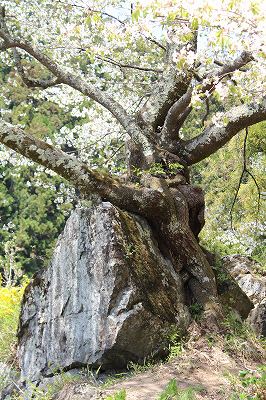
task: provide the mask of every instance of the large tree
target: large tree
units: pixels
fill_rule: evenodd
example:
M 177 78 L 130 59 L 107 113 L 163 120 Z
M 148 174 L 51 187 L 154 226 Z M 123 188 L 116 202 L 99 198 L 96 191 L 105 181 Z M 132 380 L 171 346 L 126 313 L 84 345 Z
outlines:
M 16 71 L 23 83 L 30 88 L 64 96 L 78 92 L 91 101 L 86 105 L 94 109 L 94 129 L 104 136 L 106 127 L 101 118 L 109 119 L 106 109 L 112 116 L 109 124 L 118 124 L 125 134 L 127 175 L 122 177 L 92 168 L 80 155 L 86 146 L 68 153 L 57 145 L 38 138 L 38 131 L 34 135 L 26 133 L 22 126 L 11 124 L 4 115 L 0 122 L 0 142 L 16 152 L 54 171 L 69 181 L 86 197 L 93 193 L 121 208 L 146 218 L 155 234 L 166 257 L 170 258 L 177 271 L 183 274 L 193 296 L 207 311 L 218 303 L 215 276 L 204 251 L 199 245 L 198 234 L 204 224 L 202 192 L 189 184 L 189 167 L 214 153 L 240 131 L 266 119 L 266 103 L 262 87 L 265 58 L 263 51 L 263 30 L 265 25 L 259 2 L 223 1 L 219 3 L 197 2 L 159 1 L 134 4 L 122 1 L 26 1 L 15 1 L 2 2 L 0 21 L 2 59 Z M 200 119 L 188 138 L 183 136 L 183 127 L 196 118 Z M 94 106 L 92 101 L 103 107 Z

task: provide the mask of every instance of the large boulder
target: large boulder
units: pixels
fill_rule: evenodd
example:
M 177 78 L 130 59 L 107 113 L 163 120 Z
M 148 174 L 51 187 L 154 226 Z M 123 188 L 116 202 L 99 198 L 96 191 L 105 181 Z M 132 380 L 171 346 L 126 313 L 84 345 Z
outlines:
M 180 277 L 174 270 L 169 260 L 163 256 L 149 226 L 144 219 L 119 210 L 107 201 L 89 209 L 76 209 L 67 221 L 64 231 L 58 240 L 50 266 L 36 275 L 26 290 L 23 301 L 18 336 L 18 357 L 23 379 L 38 380 L 44 376 L 52 376 L 57 370 L 85 366 L 100 366 L 104 369 L 125 367 L 129 361 L 138 362 L 151 355 L 159 355 L 165 351 L 166 338 L 173 325 L 185 328 L 189 321 L 189 314 L 184 304 L 183 284 Z
M 230 274 L 237 282 L 241 288 L 247 295 L 251 299 L 254 304 L 260 303 L 262 301 L 266 298 L 266 276 L 262 276 L 256 273 L 259 269 L 259 264 L 250 257 L 236 254 L 232 255 L 223 257 L 223 264 Z
M 223 265 L 219 265 L 219 268 L 215 267 L 214 271 L 215 273 L 218 293 L 220 302 L 226 307 L 229 307 L 238 312 L 243 319 L 247 318 L 250 312 L 254 307 L 254 305 L 250 299 L 247 295 L 241 288 L 236 281 L 230 274 L 227 270 Z
M 266 299 L 264 299 L 264 300 L 257 304 L 256 304 L 255 308 L 251 311 L 248 317 L 248 321 L 253 329 L 256 333 L 257 335 L 261 336 L 266 337 Z
M 257 335 L 266 337 L 266 276 L 263 276 L 257 273 L 260 269 L 259 264 L 249 257 L 237 254 L 224 257 L 223 258 L 224 267 L 236 281 L 242 290 L 249 298 L 253 303 L 255 307 L 249 313 L 247 320 Z

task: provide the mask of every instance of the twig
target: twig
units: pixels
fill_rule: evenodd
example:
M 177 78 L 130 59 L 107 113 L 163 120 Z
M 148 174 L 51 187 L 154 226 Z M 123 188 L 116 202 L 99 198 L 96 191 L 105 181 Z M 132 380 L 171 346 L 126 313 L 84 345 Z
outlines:
M 65 153 L 70 154 L 75 153 L 77 151 L 85 150 L 90 148 L 97 144 L 98 143 L 104 140 L 107 136 L 111 134 L 111 132 L 108 132 L 101 137 L 95 141 L 89 144 L 88 145 L 78 149 L 77 150 L 65 151 Z
M 126 23 L 113 15 L 110 14 L 104 11 L 92 9 L 92 8 L 74 4 L 72 3 L 65 3 L 64 1 L 60 0 L 56 0 L 58 3 L 71 6 L 74 7 L 80 8 L 86 10 L 87 10 L 92 13 L 98 13 L 102 15 L 110 18 L 113 19 L 118 22 L 122 25 L 124 26 Z M 142 32 L 139 33 L 146 39 L 152 43 L 156 45 L 165 51 L 166 51 L 166 49 L 163 45 L 153 38 L 146 35 Z
M 153 38 L 150 37 L 145 35 L 146 34 L 142 33 L 143 36 L 152 43 L 156 45 L 161 48 L 161 49 L 165 51 L 167 50 L 165 46 L 164 46 Z
M 151 96 L 151 92 L 144 94 L 142 97 L 132 104 L 131 108 L 136 105 L 136 106 L 133 112 L 135 113 L 139 107 L 142 102 L 146 97 L 150 97 Z
M 113 153 L 108 159 L 107 157 L 107 165 L 114 157 L 125 145 L 125 143 L 122 143 Z
M 121 68 L 126 68 L 135 69 L 143 71 L 152 72 L 161 73 L 164 71 L 162 70 L 157 69 L 142 67 L 138 66 L 129 64 L 123 64 L 109 57 L 102 57 L 98 55 L 95 58 L 101 59 L 103 61 L 108 62 L 112 64 Z
M 230 227 L 232 231 L 233 232 L 234 232 L 233 221 L 233 211 L 239 192 L 242 181 L 242 179 L 245 173 L 249 175 L 252 179 L 256 186 L 258 193 L 257 207 L 256 224 L 256 229 L 257 231 L 258 223 L 258 217 L 260 209 L 260 207 L 261 193 L 260 188 L 253 174 L 248 170 L 247 165 L 246 153 L 247 139 L 249 131 L 248 132 L 248 127 L 245 128 L 245 133 L 243 149 L 243 166 L 241 176 L 240 176 L 237 188 L 230 211 L 229 216 L 230 214 Z

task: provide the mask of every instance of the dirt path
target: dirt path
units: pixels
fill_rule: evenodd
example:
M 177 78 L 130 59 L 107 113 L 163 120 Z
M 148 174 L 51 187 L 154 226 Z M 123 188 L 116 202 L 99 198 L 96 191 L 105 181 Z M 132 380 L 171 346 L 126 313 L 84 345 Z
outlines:
M 236 356 L 231 356 L 224 352 L 219 344 L 211 346 L 206 339 L 202 338 L 194 343 L 190 343 L 187 349 L 176 358 L 164 364 L 157 365 L 144 372 L 139 373 L 120 381 L 116 382 L 108 388 L 101 387 L 96 389 L 89 385 L 83 384 L 82 386 L 77 384 L 64 390 L 59 398 L 61 400 L 101 400 L 123 389 L 126 389 L 126 400 L 157 400 L 162 392 L 168 384 L 170 380 L 175 379 L 179 388 L 184 389 L 190 387 L 199 388 L 200 390 L 196 395 L 197 400 L 229 400 L 232 394 L 232 385 L 228 376 L 237 376 L 240 370 L 255 370 L 257 366 L 263 364 L 263 358 L 258 359 L 258 362 L 253 361 L 249 361 L 240 354 Z
M 156 400 L 165 388 L 171 379 L 175 379 L 179 388 L 198 387 L 201 389 L 199 394 L 197 395 L 198 399 L 208 399 L 223 400 L 227 398 L 225 395 L 231 391 L 230 384 L 224 375 L 229 373 L 234 374 L 238 373 L 240 368 L 234 360 L 225 354 L 218 348 L 215 347 L 206 351 L 194 349 L 193 354 L 184 353 L 186 354 L 179 356 L 176 360 L 163 365 L 157 366 L 146 372 L 134 376 L 126 380 L 113 385 L 111 389 L 105 391 L 105 395 L 114 393 L 121 389 L 125 389 L 127 394 L 127 400 Z

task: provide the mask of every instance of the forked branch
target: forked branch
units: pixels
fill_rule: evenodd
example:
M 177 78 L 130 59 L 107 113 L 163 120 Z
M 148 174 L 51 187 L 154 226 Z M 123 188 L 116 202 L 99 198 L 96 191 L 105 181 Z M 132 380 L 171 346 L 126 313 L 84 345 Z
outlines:
M 193 88 L 194 87 L 190 86 L 185 94 L 175 102 L 169 110 L 167 115 L 165 121 L 161 134 L 163 143 L 170 143 L 170 142 L 178 139 L 178 132 L 181 126 L 181 120 L 183 124 L 185 120 L 182 116 L 189 106 L 192 98 L 193 92 Z M 245 51 L 231 63 L 222 66 L 220 69 L 210 73 L 205 77 L 198 91 L 198 94 L 203 94 L 206 92 L 209 94 L 215 90 L 216 86 L 222 79 L 230 74 L 235 71 L 239 69 L 254 59 L 251 53 Z

